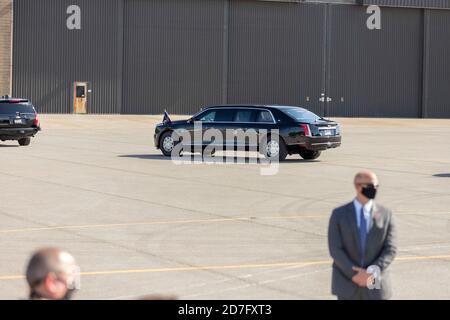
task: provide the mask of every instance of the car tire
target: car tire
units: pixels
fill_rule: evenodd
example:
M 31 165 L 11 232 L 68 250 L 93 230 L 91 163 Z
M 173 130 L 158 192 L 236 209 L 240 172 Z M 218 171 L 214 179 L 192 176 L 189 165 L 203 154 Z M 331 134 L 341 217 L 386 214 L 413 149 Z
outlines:
M 172 131 L 168 131 L 164 133 L 163 133 L 160 139 L 160 143 L 159 145 L 160 149 L 164 156 L 169 157 L 172 155 L 172 151 L 175 146 L 175 144 L 174 140 L 172 136 L 173 132 Z
M 304 149 L 300 151 L 299 154 L 303 159 L 308 160 L 314 160 L 320 157 L 321 153 L 321 151 L 316 151 Z
M 284 161 L 286 158 L 288 154 L 287 148 L 282 138 L 278 136 L 278 139 L 272 139 L 270 136 L 267 140 L 267 142 L 263 144 L 263 146 L 261 150 L 263 155 L 268 159 L 273 161 L 274 160 L 278 159 L 280 161 Z M 275 151 L 278 150 L 278 152 Z
M 31 141 L 31 138 L 27 137 L 26 138 L 22 138 L 18 140 L 19 145 L 22 146 L 26 146 L 30 145 Z

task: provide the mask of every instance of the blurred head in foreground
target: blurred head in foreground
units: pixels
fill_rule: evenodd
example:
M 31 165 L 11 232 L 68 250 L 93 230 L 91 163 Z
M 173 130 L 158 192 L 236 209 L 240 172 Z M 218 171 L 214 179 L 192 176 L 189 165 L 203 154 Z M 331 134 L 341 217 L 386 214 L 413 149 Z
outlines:
M 76 264 L 74 257 L 64 250 L 56 248 L 45 248 L 37 251 L 33 254 L 28 264 L 26 271 L 26 277 L 30 290 L 30 299 L 68 300 L 71 298 L 75 291 L 79 289 L 79 268 Z

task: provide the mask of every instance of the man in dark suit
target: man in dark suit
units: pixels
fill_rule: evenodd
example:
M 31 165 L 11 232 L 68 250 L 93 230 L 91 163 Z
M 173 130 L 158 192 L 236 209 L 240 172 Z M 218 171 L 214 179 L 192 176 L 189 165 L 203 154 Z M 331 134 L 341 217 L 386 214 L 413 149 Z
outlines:
M 390 210 L 374 202 L 378 188 L 378 180 L 375 174 L 369 171 L 362 171 L 355 176 L 354 183 L 357 195 L 353 201 L 334 210 L 329 223 L 328 238 L 330 255 L 333 259 L 332 274 L 332 293 L 337 296 L 339 300 L 385 300 L 391 298 L 392 292 L 388 269 L 396 255 L 397 250 L 396 243 L 396 231 L 392 214 Z

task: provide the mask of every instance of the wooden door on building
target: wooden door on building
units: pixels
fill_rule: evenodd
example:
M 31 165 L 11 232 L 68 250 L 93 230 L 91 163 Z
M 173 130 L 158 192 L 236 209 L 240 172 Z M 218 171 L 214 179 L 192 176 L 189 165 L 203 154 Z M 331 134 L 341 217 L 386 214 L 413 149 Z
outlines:
M 78 114 L 87 114 L 87 92 L 88 92 L 87 88 L 88 84 L 85 82 L 75 82 L 74 85 L 74 91 L 73 98 L 74 96 L 73 107 L 73 113 Z

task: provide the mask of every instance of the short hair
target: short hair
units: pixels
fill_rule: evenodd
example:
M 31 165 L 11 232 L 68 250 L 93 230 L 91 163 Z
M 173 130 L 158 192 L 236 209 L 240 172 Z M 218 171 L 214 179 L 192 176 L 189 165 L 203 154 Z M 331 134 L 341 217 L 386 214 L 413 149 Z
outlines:
M 38 250 L 34 253 L 29 261 L 26 271 L 26 279 L 30 288 L 35 286 L 44 280 L 49 273 L 52 272 L 58 273 L 64 271 L 61 261 L 60 256 L 63 251 L 57 248 L 46 248 Z
M 366 177 L 371 177 L 369 178 L 375 177 L 376 180 L 377 178 L 377 177 L 375 173 L 371 171 L 367 170 L 363 171 L 361 171 L 356 174 L 354 178 L 354 183 L 356 184 L 358 180 L 359 180 Z

